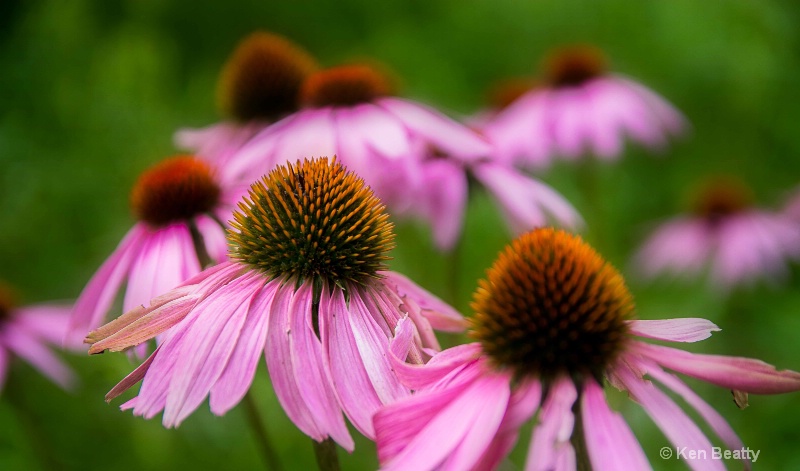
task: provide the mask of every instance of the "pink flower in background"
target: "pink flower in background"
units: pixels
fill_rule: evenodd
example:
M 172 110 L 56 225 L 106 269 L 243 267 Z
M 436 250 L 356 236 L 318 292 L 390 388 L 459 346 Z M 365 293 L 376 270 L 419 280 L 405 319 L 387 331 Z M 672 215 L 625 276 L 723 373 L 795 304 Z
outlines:
M 395 216 L 420 217 L 432 225 L 436 245 L 443 250 L 451 250 L 461 233 L 468 192 L 468 175 L 472 174 L 498 198 L 513 227 L 530 228 L 547 224 L 546 212 L 558 223 L 573 227 L 580 223 L 580 218 L 568 202 L 551 188 L 506 166 L 487 162 L 491 147 L 473 131 L 428 107 L 414 102 L 388 96 L 391 88 L 387 79 L 374 68 L 364 65 L 351 65 L 324 70 L 309 76 L 300 93 L 306 108 L 276 123 L 256 136 L 231 159 L 228 172 L 256 175 L 277 164 L 308 156 L 337 155 L 343 163 L 361 175 Z
M 70 389 L 76 381 L 74 374 L 49 348 L 61 346 L 66 331 L 71 307 L 54 304 L 40 304 L 24 306 L 16 306 L 12 291 L 5 285 L 0 282 L 0 390 L 2 390 L 8 375 L 12 360 L 16 357 L 26 362 L 64 389 Z
M 123 303 L 123 311 L 130 311 L 202 271 L 201 256 L 215 262 L 227 260 L 225 224 L 245 187 L 221 181 L 210 164 L 189 156 L 178 156 L 161 162 L 141 175 L 132 192 L 131 199 L 133 210 L 139 221 L 131 228 L 111 255 L 94 274 L 75 303 L 71 318 L 68 339 L 83 339 L 87 332 L 103 323 L 123 283 L 127 282 Z
M 217 93 L 218 105 L 228 120 L 200 129 L 181 128 L 173 137 L 177 146 L 218 164 L 221 171 L 227 171 L 224 163 L 252 137 L 273 122 L 297 110 L 300 86 L 307 76 L 317 68 L 315 60 L 304 50 L 284 37 L 270 33 L 259 31 L 251 34 L 240 42 L 223 68 L 219 81 Z M 248 183 L 259 176 L 248 179 Z
M 497 160 L 534 168 L 547 167 L 556 156 L 572 161 L 586 154 L 591 154 L 603 160 L 617 160 L 623 151 L 626 137 L 651 150 L 661 151 L 666 145 L 668 137 L 686 132 L 687 124 L 681 113 L 660 96 L 638 82 L 620 75 L 608 73 L 602 52 L 591 46 L 579 46 L 561 49 L 548 58 L 544 84 L 533 88 L 509 105 L 480 129 L 495 147 L 494 156 Z
M 800 223 L 785 214 L 751 206 L 750 190 L 737 180 L 722 178 L 708 183 L 696 202 L 693 214 L 679 216 L 664 222 L 653 231 L 638 250 L 633 259 L 636 268 L 648 279 L 664 273 L 687 277 L 697 277 L 708 271 L 712 282 L 720 288 L 730 288 L 737 285 L 750 283 L 760 278 L 774 279 L 785 275 L 787 271 L 787 261 L 800 259 Z
M 360 178 L 346 171 L 339 163 L 321 159 L 280 166 L 255 184 L 234 215 L 233 229 L 229 234 L 231 261 L 209 268 L 177 288 L 89 334 L 90 353 L 123 350 L 162 334 L 159 348 L 106 396 L 110 400 L 141 380 L 139 395 L 121 406 L 149 419 L 163 410 L 163 424 L 168 427 L 177 426 L 208 397 L 212 413 L 222 415 L 238 403 L 251 386 L 259 358 L 264 355 L 276 395 L 290 419 L 307 435 L 320 442 L 329 437 L 349 451 L 354 446 L 342 413 L 367 437 L 374 437 L 372 414 L 382 405 L 410 394 L 395 376 L 386 354 L 398 320 L 407 316 L 413 321 L 410 360 L 420 363 L 439 347 L 432 329 L 460 331 L 466 326 L 462 316 L 408 279 L 385 269 L 386 254 L 393 246 L 392 227 L 382 204 Z
M 603 379 L 626 393 L 641 406 L 677 449 L 710 450 L 713 445 L 696 423 L 663 389 L 670 391 L 685 401 L 729 449 L 742 449 L 742 442 L 723 418 L 670 370 L 734 391 L 741 402 L 747 393 L 774 394 L 800 390 L 800 372 L 778 370 L 760 361 L 746 358 L 699 354 L 645 342 L 642 338 L 671 342 L 697 342 L 720 329 L 705 319 L 634 320 L 632 299 L 620 274 L 578 237 L 550 229 L 539 229 L 517 239 L 501 254 L 474 295 L 471 336 L 479 341 L 438 352 L 425 366 L 403 363 L 412 333 L 402 320 L 391 346 L 393 365 L 405 385 L 416 391 L 414 395 L 384 407 L 374 416 L 378 453 L 383 470 L 495 469 L 515 446 L 522 425 L 537 416 L 528 450 L 526 470 L 576 470 L 578 458 L 573 441 L 583 441 L 593 470 L 651 470 L 642 448 L 621 415 L 610 408 L 603 393 Z M 687 463 L 695 469 L 724 470 L 724 464 L 710 456 Z

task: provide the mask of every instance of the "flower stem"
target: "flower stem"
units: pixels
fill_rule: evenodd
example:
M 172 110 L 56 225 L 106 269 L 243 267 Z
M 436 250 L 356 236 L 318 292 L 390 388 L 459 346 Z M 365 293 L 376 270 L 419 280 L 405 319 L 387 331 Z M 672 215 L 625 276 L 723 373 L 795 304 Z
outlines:
M 590 461 L 586 444 L 582 421 L 581 407 L 580 406 L 581 402 L 580 397 L 575 403 L 573 407 L 574 421 L 574 425 L 572 434 L 570 438 L 576 457 L 576 471 L 592 471 L 592 467 Z
M 318 468 L 321 471 L 339 471 L 340 467 L 337 454 L 337 450 L 335 442 L 332 439 L 328 438 L 323 441 L 319 442 L 312 440 L 313 445 Z
M 249 390 L 243 400 L 246 411 L 246 415 L 250 426 L 257 439 L 257 444 L 267 469 L 274 471 L 281 471 L 282 467 L 276 451 L 272 447 L 267 430 L 258 411 L 257 406 Z

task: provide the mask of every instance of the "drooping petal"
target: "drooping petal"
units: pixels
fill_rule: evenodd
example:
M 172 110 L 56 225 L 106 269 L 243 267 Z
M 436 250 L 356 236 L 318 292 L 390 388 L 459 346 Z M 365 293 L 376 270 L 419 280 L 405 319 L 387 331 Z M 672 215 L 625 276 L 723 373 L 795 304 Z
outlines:
M 572 412 L 572 408 L 577 398 L 577 391 L 570 378 L 563 377 L 556 380 L 544 401 L 539 417 L 539 423 L 535 426 L 528 451 L 528 456 L 526 464 L 526 471 L 545 471 L 553 469 L 565 469 L 558 465 L 573 456 L 574 464 L 574 451 L 570 441 L 574 424 L 574 416 Z
M 246 393 L 252 383 L 257 367 L 259 359 L 263 353 L 267 335 L 268 319 L 271 305 L 277 289 L 277 283 L 270 283 L 260 288 L 259 293 L 254 297 L 249 306 L 245 322 L 241 330 L 240 336 L 224 370 L 210 392 L 210 410 L 217 415 L 222 415 L 239 403 Z
M 400 119 L 409 130 L 420 136 L 445 153 L 464 162 L 471 162 L 490 155 L 491 147 L 482 137 L 461 124 L 424 105 L 393 97 L 384 97 L 375 102 Z
M 435 243 L 440 250 L 447 251 L 452 250 L 461 234 L 463 225 L 468 193 L 468 182 L 465 168 L 457 163 L 442 159 L 429 161 L 424 163 L 421 189 L 424 200 L 420 204 L 423 215 L 431 224 Z
M 55 354 L 29 333 L 10 322 L 3 329 L 0 339 L 0 345 L 4 345 L 8 350 L 31 365 L 64 389 L 70 389 L 75 385 L 76 379 L 74 374 Z
M 321 296 L 320 307 L 327 306 L 325 319 L 327 335 L 326 353 L 334 387 L 341 402 L 343 410 L 356 428 L 369 439 L 374 439 L 374 431 L 372 423 L 372 415 L 383 404 L 372 383 L 352 330 L 350 319 L 351 315 L 360 315 L 360 313 L 351 313 L 340 289 L 335 289 L 330 295 L 326 292 Z
M 654 386 L 651 382 L 640 377 L 632 372 L 628 367 L 624 365 L 615 369 L 613 373 L 619 380 L 634 399 L 639 402 L 651 418 L 677 449 L 698 450 L 711 450 L 711 443 L 695 423 L 673 402 L 671 398 Z M 709 456 L 697 456 L 698 459 L 686 460 L 687 465 L 692 469 L 697 471 L 712 470 L 724 471 L 725 465 L 719 460 L 714 460 Z
M 634 320 L 627 322 L 632 334 L 637 336 L 654 339 L 675 342 L 695 342 L 703 340 L 710 337 L 712 332 L 722 330 L 710 321 L 700 318 L 683 318 L 681 319 L 647 320 Z
M 800 373 L 789 370 L 776 370 L 775 367 L 759 360 L 749 358 L 702 354 L 696 354 L 668 347 L 637 342 L 635 347 L 637 351 L 657 364 L 675 371 L 716 385 L 728 389 L 737 390 L 755 394 L 776 394 L 796 391 L 800 390 Z
M 20 307 L 15 310 L 15 324 L 21 328 L 26 330 L 36 337 L 43 339 L 52 344 L 59 345 L 64 341 L 70 319 L 70 314 L 73 309 L 71 305 L 59 304 L 38 304 Z M 78 345 L 67 345 L 73 348 Z
M 423 471 L 435 469 L 447 459 L 454 458 L 465 470 L 472 466 L 479 458 L 495 433 L 507 403 L 509 394 L 509 380 L 508 376 L 488 374 L 466 383 L 456 382 L 452 388 L 429 393 L 421 393 L 382 409 L 374 416 L 379 456 L 383 470 L 402 470 L 411 469 Z M 466 440 L 475 445 L 474 449 L 460 448 Z M 473 427 L 477 420 L 484 426 Z
M 188 327 L 180 348 L 176 353 L 175 373 L 171 381 L 164 412 L 164 424 L 168 427 L 179 425 L 206 397 L 224 369 L 236 345 L 252 299 L 259 293 L 257 286 L 263 282 L 263 278 L 257 273 L 243 275 L 235 284 L 229 284 L 217 291 L 193 309 L 197 314 L 196 321 Z
M 714 432 L 721 438 L 728 449 L 742 449 L 744 446 L 741 440 L 728 423 L 718 412 L 695 393 L 679 379 L 673 375 L 666 373 L 654 364 L 646 365 L 647 373 L 649 375 L 680 396 L 697 411 L 700 416 L 706 421 Z M 750 464 L 749 460 L 745 460 L 745 469 L 750 469 Z
M 111 255 L 92 277 L 76 301 L 74 306 L 68 335 L 78 342 L 93 328 L 101 324 L 103 318 L 108 311 L 143 242 L 148 236 L 146 227 L 141 223 L 135 225 L 125 236 Z
M 437 330 L 449 332 L 462 332 L 466 327 L 466 321 L 462 315 L 452 307 L 434 295 L 418 285 L 403 275 L 392 271 L 384 271 L 378 273 L 390 283 L 396 286 L 395 290 L 400 297 L 404 297 L 408 296 L 416 302 L 422 310 L 422 314 L 427 318 L 433 328 Z
M 117 397 L 122 394 L 144 378 L 160 349 L 158 346 L 153 353 L 141 364 L 125 377 L 106 394 L 105 398 L 106 402 L 110 402 Z
M 123 303 L 123 310 L 127 312 L 139 306 L 144 305 L 151 299 L 174 288 L 201 271 L 191 235 L 188 226 L 184 223 L 175 223 L 167 227 L 154 231 L 142 247 L 132 266 Z
M 586 446 L 593 469 L 603 470 L 635 471 L 652 469 L 639 443 L 620 414 L 611 410 L 606 402 L 603 392 L 602 387 L 592 380 L 585 383 L 581 396 L 581 410 Z

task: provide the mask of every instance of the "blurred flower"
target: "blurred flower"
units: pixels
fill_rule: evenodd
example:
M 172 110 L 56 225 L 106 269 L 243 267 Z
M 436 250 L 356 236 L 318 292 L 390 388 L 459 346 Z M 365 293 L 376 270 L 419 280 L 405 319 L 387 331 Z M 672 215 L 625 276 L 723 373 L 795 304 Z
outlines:
M 367 65 L 348 65 L 320 71 L 309 76 L 301 89 L 301 100 L 305 108 L 271 126 L 256 136 L 231 159 L 228 171 L 234 173 L 259 174 L 277 164 L 308 156 L 336 155 L 367 182 L 395 216 L 422 217 L 432 225 L 437 246 L 444 250 L 452 249 L 460 234 L 467 199 L 468 171 L 478 178 L 499 200 L 513 226 L 527 229 L 546 224 L 545 210 L 563 225 L 576 226 L 580 220 L 574 209 L 556 192 L 545 185 L 521 174 L 510 167 L 489 162 L 490 147 L 480 136 L 461 124 L 422 104 L 389 96 L 392 90 L 389 80 L 375 68 Z
M 633 320 L 634 304 L 620 274 L 578 237 L 550 229 L 540 229 L 519 237 L 499 256 L 474 295 L 471 334 L 478 342 L 441 351 L 425 365 L 411 365 L 403 362 L 410 333 L 402 321 L 391 346 L 393 365 L 407 386 L 417 391 L 413 396 L 382 408 L 374 417 L 381 469 L 494 469 L 516 444 L 520 427 L 539 413 L 529 446 L 526 470 L 576 469 L 575 439 L 584 442 L 592 470 L 651 469 L 642 449 L 621 415 L 610 409 L 603 395 L 603 378 L 639 403 L 674 445 L 693 450 L 711 450 L 711 443 L 695 422 L 653 380 L 685 400 L 730 449 L 741 449 L 743 444 L 724 419 L 668 369 L 735 391 L 741 398 L 747 393 L 772 394 L 800 390 L 800 372 L 778 371 L 761 361 L 744 358 L 697 354 L 640 341 L 635 336 L 671 342 L 695 342 L 706 338 L 719 328 L 705 319 Z M 722 469 L 718 462 L 696 462 L 695 469 Z M 582 427 L 573 427 L 577 419 Z
M 800 188 L 794 190 L 792 194 L 787 198 L 783 211 L 784 215 L 785 214 L 796 221 L 800 221 Z
M 7 377 L 12 359 L 18 357 L 32 366 L 64 389 L 70 389 L 76 381 L 73 372 L 54 354 L 49 350 L 48 345 L 60 346 L 65 335 L 71 307 L 53 304 L 41 304 L 17 307 L 12 290 L 6 284 L 0 283 L 0 391 L 2 389 Z
M 316 62 L 306 51 L 282 36 L 261 31 L 257 31 L 244 38 L 238 45 L 224 66 L 218 83 L 217 100 L 221 110 L 228 120 L 202 129 L 180 129 L 175 135 L 175 141 L 178 147 L 187 149 L 202 157 L 211 159 L 225 171 L 224 162 L 253 136 L 273 122 L 297 110 L 300 86 L 307 76 L 318 67 Z
M 224 227 L 237 201 L 244 191 L 242 186 L 221 181 L 210 164 L 189 156 L 178 156 L 163 161 L 149 169 L 140 176 L 132 191 L 131 200 L 133 211 L 139 220 L 128 232 L 114 251 L 92 277 L 75 303 L 70 322 L 68 337 L 72 339 L 83 339 L 88 331 L 102 324 L 123 282 L 127 280 L 122 311 L 130 311 L 200 272 L 206 259 L 220 263 L 228 258 Z
M 401 275 L 385 270 L 386 253 L 392 248 L 394 235 L 383 205 L 360 179 L 337 162 L 319 159 L 280 166 L 252 186 L 249 195 L 234 214 L 233 230 L 229 232 L 232 261 L 213 266 L 177 288 L 153 300 L 148 308 L 137 308 L 87 336 L 91 353 L 128 348 L 164 332 L 159 348 L 106 396 L 109 401 L 142 379 L 139 395 L 121 406 L 149 419 L 162 410 L 164 426 L 177 426 L 209 395 L 211 412 L 221 416 L 240 401 L 252 383 L 258 359 L 263 353 L 278 398 L 290 419 L 306 434 L 318 442 L 330 437 L 349 451 L 354 445 L 342 416 L 343 411 L 359 431 L 374 438 L 371 416 L 379 406 L 410 394 L 395 377 L 386 352 L 398 320 L 408 314 L 414 321 L 414 345 L 409 356 L 417 363 L 427 358 L 422 349 L 439 348 L 431 327 L 454 331 L 464 330 L 464 320 L 458 313 Z
M 729 288 L 741 284 L 750 283 L 759 278 L 777 278 L 787 273 L 786 260 L 800 258 L 800 224 L 787 215 L 752 206 L 750 190 L 740 181 L 726 177 L 709 181 L 695 202 L 693 214 L 680 216 L 666 221 L 653 231 L 634 256 L 634 264 L 644 277 L 651 278 L 663 273 L 695 277 L 708 268 L 713 283 L 719 288 Z
M 574 46 L 559 50 L 547 58 L 544 84 L 533 88 L 509 105 L 480 129 L 495 147 L 495 156 L 498 160 L 535 168 L 547 167 L 555 156 L 573 160 L 590 153 L 604 160 L 616 160 L 622 152 L 625 136 L 652 150 L 664 149 L 668 136 L 682 134 L 688 126 L 681 114 L 661 97 L 644 86 L 628 78 L 607 72 L 605 59 L 601 51 L 591 46 Z

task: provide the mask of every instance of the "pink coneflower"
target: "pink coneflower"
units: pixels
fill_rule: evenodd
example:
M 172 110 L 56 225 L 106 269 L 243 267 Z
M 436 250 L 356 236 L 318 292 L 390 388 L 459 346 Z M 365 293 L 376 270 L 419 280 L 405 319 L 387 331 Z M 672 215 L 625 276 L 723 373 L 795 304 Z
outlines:
M 718 287 L 729 288 L 739 284 L 750 283 L 759 278 L 777 278 L 787 274 L 786 260 L 800 258 L 800 224 L 785 213 L 774 212 L 752 206 L 750 190 L 737 179 L 721 178 L 708 183 L 695 202 L 693 214 L 676 217 L 661 224 L 645 241 L 634 257 L 634 263 L 644 276 L 651 278 L 662 273 L 696 277 L 708 269 L 712 282 Z
M 62 388 L 69 389 L 75 382 L 74 374 L 57 356 L 50 351 L 49 346 L 58 346 L 62 343 L 66 330 L 71 307 L 54 304 L 42 304 L 23 306 L 17 306 L 12 290 L 4 284 L 0 282 L 0 391 L 7 378 L 12 358 L 17 357 L 28 363 Z
M 221 262 L 228 259 L 224 225 L 243 190 L 241 186 L 222 183 L 209 163 L 187 156 L 178 156 L 161 162 L 143 173 L 135 185 L 131 195 L 132 209 L 139 221 L 131 228 L 114 251 L 93 276 L 76 301 L 70 323 L 69 336 L 80 340 L 92 329 L 102 324 L 123 283 L 127 281 L 123 303 L 123 311 L 129 311 L 177 285 L 200 272 L 202 268 L 198 253 L 213 261 Z
M 555 156 L 573 160 L 588 153 L 605 160 L 615 160 L 621 155 L 626 137 L 652 150 L 660 150 L 665 147 L 668 136 L 681 134 L 687 127 L 685 120 L 677 110 L 661 97 L 641 84 L 620 75 L 608 73 L 602 52 L 592 46 L 575 46 L 561 49 L 547 58 L 543 85 L 535 87 L 499 113 L 481 129 L 495 147 L 495 157 L 499 160 L 536 168 L 547 166 Z
M 753 359 L 697 354 L 646 342 L 638 338 L 675 342 L 695 342 L 706 338 L 719 328 L 705 319 L 633 320 L 634 304 L 620 274 L 577 236 L 550 229 L 539 229 L 519 237 L 501 254 L 474 295 L 471 334 L 478 342 L 441 351 L 424 366 L 402 363 L 408 333 L 401 322 L 392 350 L 394 366 L 408 387 L 418 390 L 414 396 L 385 407 L 375 415 L 378 454 L 383 470 L 408 469 L 494 469 L 516 444 L 520 427 L 538 413 L 528 451 L 526 470 L 576 469 L 576 461 L 587 457 L 595 470 L 651 470 L 643 450 L 620 414 L 610 409 L 602 392 L 605 379 L 640 404 L 674 445 L 694 450 L 710 450 L 712 444 L 695 422 L 657 384 L 683 398 L 729 449 L 741 449 L 742 443 L 724 419 L 668 369 L 735 391 L 741 398 L 745 393 L 772 394 L 800 390 L 800 372 L 777 371 L 771 366 Z M 710 460 L 687 462 L 694 469 L 724 469 L 724 464 Z M 574 444 L 584 445 L 588 456 L 576 455 Z
M 367 65 L 349 65 L 323 70 L 309 76 L 301 91 L 301 101 L 307 107 L 271 126 L 255 137 L 230 160 L 230 172 L 259 173 L 285 161 L 315 155 L 338 155 L 343 163 L 363 177 L 395 216 L 421 217 L 432 224 L 436 243 L 443 250 L 452 249 L 460 234 L 467 197 L 468 174 L 473 174 L 495 194 L 514 223 L 527 229 L 548 223 L 544 212 L 551 214 L 559 223 L 572 226 L 578 224 L 579 218 L 574 210 L 562 197 L 545 185 L 521 174 L 512 168 L 488 162 L 490 147 L 481 137 L 465 126 L 422 104 L 390 96 L 392 89 L 388 79 L 375 68 Z M 517 201 L 507 185 L 515 186 Z
M 200 156 L 216 162 L 224 170 L 224 162 L 251 138 L 271 123 L 297 110 L 300 86 L 308 75 L 317 68 L 315 60 L 304 50 L 284 37 L 272 33 L 257 31 L 244 38 L 237 46 L 223 68 L 218 82 L 217 97 L 218 105 L 227 120 L 201 129 L 180 129 L 175 135 L 175 141 L 178 147 L 187 149 Z
M 330 437 L 349 451 L 354 447 L 341 412 L 366 436 L 374 437 L 371 415 L 379 407 L 409 394 L 396 378 L 387 357 L 388 345 L 398 320 L 407 315 L 413 318 L 415 342 L 410 356 L 418 362 L 426 358 L 423 348 L 439 349 L 431 327 L 459 332 L 465 325 L 460 315 L 404 277 L 386 270 L 387 251 L 393 247 L 392 227 L 383 206 L 364 182 L 337 162 L 321 159 L 280 166 L 252 186 L 250 192 L 234 214 L 233 229 L 229 234 L 231 260 L 204 271 L 181 286 L 153 300 L 148 308 L 135 309 L 89 335 L 90 353 L 128 348 L 164 332 L 159 348 L 148 359 L 108 394 L 109 401 L 142 379 L 139 395 L 121 406 L 149 419 L 162 410 L 164 426 L 177 426 L 209 395 L 211 412 L 221 416 L 240 401 L 251 385 L 259 357 L 264 354 L 276 395 L 290 419 L 306 434 L 320 442 Z

